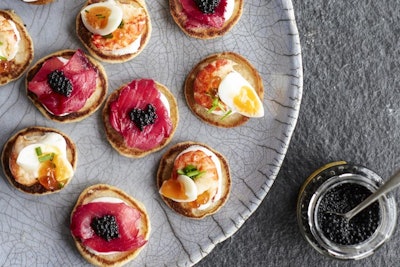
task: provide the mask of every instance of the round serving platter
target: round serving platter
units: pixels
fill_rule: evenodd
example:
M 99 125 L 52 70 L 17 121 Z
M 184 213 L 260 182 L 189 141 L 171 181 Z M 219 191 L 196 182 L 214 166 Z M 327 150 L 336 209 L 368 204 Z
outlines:
M 174 22 L 169 12 L 167 0 L 147 1 L 153 28 L 149 43 L 140 55 L 128 62 L 120 64 L 103 64 L 109 79 L 109 94 L 123 84 L 138 78 L 151 78 L 167 86 L 177 98 L 180 118 L 177 130 L 171 142 L 166 148 L 140 159 L 129 159 L 118 154 L 106 140 L 100 110 L 80 122 L 64 124 L 48 120 L 35 108 L 25 95 L 24 77 L 0 88 L 0 143 L 2 147 L 9 137 L 23 128 L 31 126 L 46 126 L 61 130 L 74 140 L 78 149 L 78 164 L 74 179 L 61 193 L 38 197 L 25 194 L 13 188 L 5 177 L 0 171 L 0 228 L 0 265 L 5 266 L 27 265 L 33 263 L 44 266 L 81 266 L 87 264 L 77 251 L 69 231 L 70 212 L 83 189 L 97 183 L 107 183 L 121 188 L 144 204 L 150 216 L 152 230 L 149 243 L 134 261 L 128 266 L 192 266 L 207 255 L 216 245 L 235 233 L 258 206 L 267 194 L 279 171 L 297 121 L 302 95 L 303 76 L 300 43 L 291 0 L 266 1 L 262 0 L 245 0 L 243 14 L 237 25 L 225 36 L 210 40 L 200 40 L 187 37 Z M 183 88 L 185 77 L 194 65 L 207 55 L 224 51 L 232 51 L 243 55 L 256 67 L 263 79 L 265 89 L 264 106 L 266 113 L 262 119 L 250 119 L 245 125 L 231 129 L 218 128 L 203 123 L 192 114 L 185 102 Z M 230 165 L 232 177 L 231 194 L 225 206 L 216 214 L 201 220 L 188 219 L 176 214 L 164 204 L 157 191 L 155 176 L 160 158 L 169 147 L 181 141 L 198 141 L 209 145 L 226 156 Z M 0 4 L 0 9 L 13 9 L 23 20 L 34 42 L 35 54 L 33 62 L 51 53 L 65 49 L 84 49 L 75 32 L 75 19 L 85 0 L 56 0 L 50 4 L 41 6 L 31 5 L 18 0 L 2 0 Z

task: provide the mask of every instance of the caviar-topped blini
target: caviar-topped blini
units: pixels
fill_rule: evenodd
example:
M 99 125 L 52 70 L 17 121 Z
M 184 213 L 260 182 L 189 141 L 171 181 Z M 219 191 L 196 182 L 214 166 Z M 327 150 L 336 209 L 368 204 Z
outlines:
M 85 54 L 81 49 L 76 50 L 63 50 L 49 55 L 41 59 L 28 71 L 26 79 L 26 92 L 28 97 L 44 116 L 55 121 L 64 123 L 80 121 L 94 113 L 101 105 L 105 100 L 108 88 L 108 83 L 106 73 L 103 67 L 96 60 Z
M 1 157 L 2 166 L 5 174 L 10 183 L 18 189 L 26 193 L 38 195 L 48 194 L 58 192 L 67 186 L 73 177 L 77 164 L 77 150 L 73 141 L 65 134 L 58 130 L 51 128 L 35 126 L 23 129 L 15 134 L 5 143 Z
M 174 20 L 181 29 L 185 33 L 189 36 L 202 39 L 209 39 L 218 37 L 223 35 L 230 31 L 239 20 L 242 14 L 244 2 L 244 0 L 169 0 L 170 11 Z
M 239 54 L 232 52 L 224 52 L 210 55 L 199 62 L 191 71 L 188 75 L 185 82 L 184 89 L 185 96 L 188 106 L 197 117 L 206 122 L 213 125 L 226 128 L 235 127 L 244 124 L 251 118 L 258 118 L 264 116 L 264 109 L 263 105 L 264 89 L 262 80 L 259 74 L 249 61 Z
M 178 213 L 189 218 L 200 219 L 217 212 L 227 201 L 230 191 L 231 182 L 229 166 L 225 157 L 220 153 L 209 146 L 201 143 L 193 142 L 183 142 L 175 145 L 164 154 L 160 162 L 157 174 L 157 184 L 162 198 L 166 204 Z
M 150 38 L 152 28 L 149 13 L 144 0 L 88 0 L 77 16 L 76 21 L 76 31 L 78 36 L 91 55 L 101 61 L 112 63 L 119 63 L 129 61 L 138 55 L 146 46 Z
M 120 154 L 127 157 L 138 158 L 159 150 L 168 144 L 174 135 L 178 122 L 179 118 L 177 102 L 173 94 L 169 91 L 167 87 L 151 79 L 138 79 L 122 86 L 108 97 L 103 112 L 103 120 L 108 141 Z
M 34 48 L 32 40 L 21 18 L 12 10 L 0 10 L 0 86 L 4 85 L 21 77 L 21 76 L 27 69 L 33 60 L 34 54 Z
M 87 188 L 81 193 L 71 214 L 71 219 L 70 230 L 78 250 L 85 259 L 92 264 L 99 266 L 121 266 L 133 260 L 145 246 L 149 240 L 151 228 L 149 216 L 143 204 L 125 192 L 118 188 L 107 184 L 96 184 Z

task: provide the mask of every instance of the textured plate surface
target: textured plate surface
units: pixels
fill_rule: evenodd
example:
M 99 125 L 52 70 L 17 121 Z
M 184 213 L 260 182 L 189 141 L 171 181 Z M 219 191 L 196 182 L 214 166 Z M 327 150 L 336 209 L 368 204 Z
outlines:
M 87 264 L 76 250 L 69 232 L 69 216 L 77 197 L 84 188 L 95 183 L 107 183 L 121 188 L 145 204 L 152 222 L 152 232 L 148 245 L 130 265 L 135 266 L 189 266 L 195 264 L 209 253 L 215 245 L 233 234 L 256 209 L 268 192 L 275 179 L 286 152 L 297 120 L 302 94 L 303 77 L 300 44 L 291 0 L 266 1 L 262 0 L 245 0 L 243 16 L 233 30 L 223 37 L 208 41 L 189 38 L 181 32 L 170 16 L 166 0 L 152 0 L 147 3 L 151 15 L 153 30 L 149 44 L 138 57 L 124 64 L 104 64 L 109 80 L 109 93 L 135 78 L 152 78 L 169 87 L 178 100 L 180 119 L 177 131 L 170 145 L 158 152 L 141 159 L 124 158 L 111 148 L 106 139 L 99 111 L 81 122 L 69 124 L 62 124 L 50 121 L 43 117 L 25 96 L 23 78 L 0 88 L 0 145 L 2 146 L 11 135 L 23 128 L 36 125 L 56 128 L 67 134 L 76 142 L 78 149 L 78 165 L 74 179 L 66 189 L 57 194 L 41 197 L 29 196 L 14 189 L 7 181 L 2 171 L 0 182 L 1 227 L 0 266 L 28 265 L 34 261 L 37 265 L 62 266 L 82 265 Z M 182 87 L 186 75 L 197 62 L 207 55 L 223 51 L 234 51 L 246 57 L 258 70 L 263 78 L 265 89 L 264 106 L 267 114 L 261 119 L 251 119 L 246 125 L 233 129 L 221 129 L 201 123 L 189 110 L 184 99 Z M 229 200 L 217 214 L 200 221 L 187 219 L 173 213 L 160 199 L 155 184 L 155 175 L 162 153 L 173 144 L 187 140 L 204 142 L 224 154 L 229 161 L 232 174 L 232 188 Z M 22 18 L 34 41 L 35 51 L 34 62 L 50 53 L 63 49 L 83 48 L 74 32 L 75 16 L 84 4 L 84 0 L 57 0 L 51 4 L 43 6 L 28 5 L 18 0 L 3 0 L 0 4 L 0 9 L 14 9 Z

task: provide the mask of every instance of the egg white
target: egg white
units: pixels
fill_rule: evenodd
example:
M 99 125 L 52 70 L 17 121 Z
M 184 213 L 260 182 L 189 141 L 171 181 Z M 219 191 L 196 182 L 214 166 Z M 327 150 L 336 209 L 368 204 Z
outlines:
M 179 202 L 189 202 L 193 201 L 197 199 L 198 193 L 197 187 L 194 181 L 189 177 L 185 175 L 180 175 L 177 178 L 178 183 L 183 186 L 185 194 L 187 198 L 183 200 L 171 197 L 167 197 L 174 201 Z M 160 188 L 160 192 L 161 194 L 161 190 Z
M 60 158 L 66 172 L 62 178 L 65 179 L 69 178 L 73 176 L 74 171 L 70 162 L 68 161 L 66 151 L 66 141 L 60 134 L 56 133 L 47 133 L 42 137 L 32 144 L 26 146 L 19 152 L 16 163 L 27 172 L 32 174 L 34 178 L 39 176 L 40 162 L 37 155 L 36 150 L 39 146 L 43 154 L 50 153 L 55 153 Z
M 235 71 L 232 71 L 223 78 L 219 86 L 218 91 L 218 95 L 222 102 L 226 104 L 232 111 L 236 112 L 248 117 L 264 117 L 264 110 L 262 102 L 257 93 L 251 84 L 239 73 Z M 251 92 L 252 90 L 256 97 L 257 96 L 255 100 L 258 104 L 259 108 L 253 113 L 248 113 L 247 111 L 241 110 L 234 104 L 234 98 L 240 94 L 242 87 L 246 87 L 251 88 Z
M 15 58 L 19 48 L 19 45 L 21 38 L 20 34 L 14 22 L 10 20 L 7 20 L 11 27 L 11 29 L 0 29 L 0 56 L 8 60 L 9 61 Z
M 98 34 L 104 36 L 110 34 L 118 28 L 121 23 L 123 16 L 123 12 L 121 8 L 112 0 L 108 1 L 91 4 L 85 7 L 81 10 L 81 15 L 82 21 L 84 25 L 90 32 L 94 34 Z M 87 14 L 89 14 L 95 7 L 105 7 L 111 10 L 111 13 L 108 19 L 106 27 L 105 27 L 101 29 L 95 27 L 91 25 L 87 19 Z

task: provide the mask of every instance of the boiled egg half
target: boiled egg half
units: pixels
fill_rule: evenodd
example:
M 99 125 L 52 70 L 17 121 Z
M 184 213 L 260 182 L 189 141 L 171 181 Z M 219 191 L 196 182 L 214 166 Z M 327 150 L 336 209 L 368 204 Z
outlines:
M 262 102 L 256 91 L 248 81 L 239 73 L 235 71 L 232 71 L 225 76 L 222 80 L 218 88 L 218 95 L 222 102 L 226 104 L 233 112 L 236 112 L 248 117 L 264 117 L 264 110 Z
M 162 195 L 177 202 L 189 202 L 193 201 L 197 199 L 198 192 L 197 187 L 194 181 L 189 177 L 185 175 L 180 175 L 175 179 L 169 179 L 164 181 L 159 191 L 161 195 Z
M 13 21 L 5 19 L 3 16 L 0 16 L 0 61 L 3 60 L 9 61 L 13 59 L 16 55 L 18 51 L 19 47 L 19 43 L 21 39 L 19 32 L 16 27 L 15 23 Z
M 72 177 L 74 173 L 73 167 L 67 158 L 66 147 L 66 141 L 59 133 L 47 133 L 28 145 L 22 148 L 17 157 L 17 164 L 27 172 L 32 174 L 32 177 L 38 178 L 51 174 L 58 181 L 64 181 Z
M 110 34 L 116 30 L 120 25 L 122 21 L 123 16 L 123 12 L 121 7 L 116 4 L 114 0 L 110 0 L 105 2 L 100 2 L 88 5 L 81 10 L 81 17 L 84 25 L 90 32 L 104 36 Z

